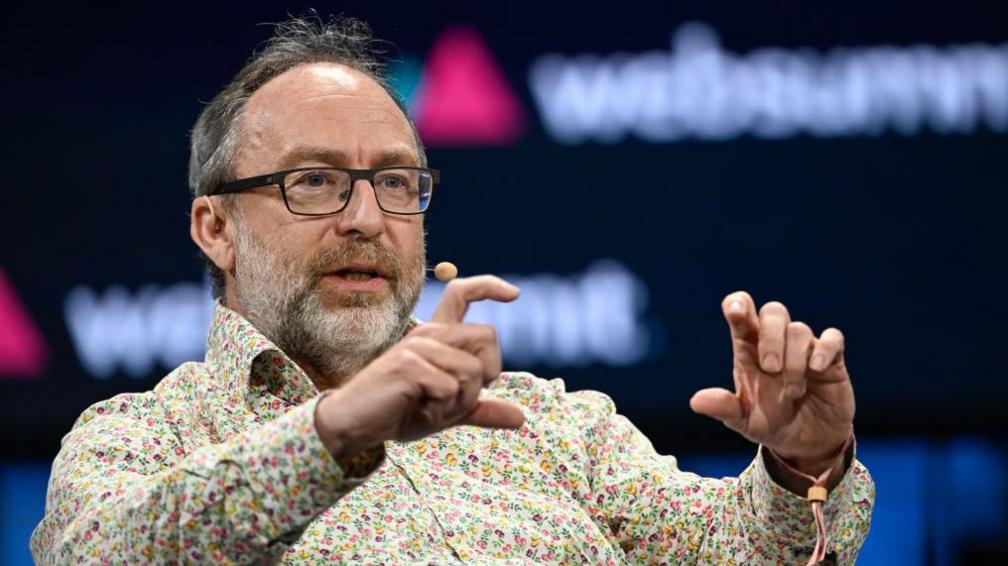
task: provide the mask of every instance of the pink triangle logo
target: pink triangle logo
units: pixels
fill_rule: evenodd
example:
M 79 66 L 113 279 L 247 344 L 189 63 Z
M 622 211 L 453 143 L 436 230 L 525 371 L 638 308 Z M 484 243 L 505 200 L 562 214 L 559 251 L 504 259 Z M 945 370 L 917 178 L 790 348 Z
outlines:
M 506 145 L 516 142 L 525 132 L 525 115 L 522 107 L 480 36 L 474 29 L 465 26 L 446 29 L 437 39 L 429 54 L 414 105 L 416 122 L 422 140 L 429 145 Z
M 42 336 L 23 307 L 13 287 L 8 281 L 2 270 L 0 270 L 0 376 L 21 377 L 40 377 L 44 371 L 46 360 L 46 349 Z

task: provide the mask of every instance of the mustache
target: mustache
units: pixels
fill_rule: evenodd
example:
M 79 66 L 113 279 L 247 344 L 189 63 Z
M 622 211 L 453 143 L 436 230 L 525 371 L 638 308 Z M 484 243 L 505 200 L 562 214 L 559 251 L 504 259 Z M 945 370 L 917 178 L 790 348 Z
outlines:
M 317 281 L 325 275 L 351 263 L 360 262 L 375 264 L 390 280 L 398 280 L 404 275 L 405 267 L 401 259 L 395 254 L 374 240 L 361 240 L 361 241 L 341 243 L 338 247 L 325 250 L 308 265 L 308 272 L 313 280 Z

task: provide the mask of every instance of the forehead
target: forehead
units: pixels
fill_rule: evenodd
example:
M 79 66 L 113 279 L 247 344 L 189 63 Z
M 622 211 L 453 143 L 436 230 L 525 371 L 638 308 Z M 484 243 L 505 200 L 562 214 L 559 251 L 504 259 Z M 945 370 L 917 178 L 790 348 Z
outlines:
M 270 80 L 252 95 L 246 105 L 242 117 L 243 144 L 240 152 L 260 163 L 267 161 L 278 163 L 295 148 L 311 147 L 327 148 L 365 166 L 371 155 L 395 152 L 417 157 L 412 131 L 406 117 L 382 86 L 362 72 L 335 63 L 314 63 L 295 67 Z

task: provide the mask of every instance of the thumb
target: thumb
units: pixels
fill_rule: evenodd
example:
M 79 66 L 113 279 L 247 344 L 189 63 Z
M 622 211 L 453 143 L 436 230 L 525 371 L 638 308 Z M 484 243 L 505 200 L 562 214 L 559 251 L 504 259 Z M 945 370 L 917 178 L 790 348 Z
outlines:
M 518 429 L 524 424 L 525 418 L 523 411 L 517 405 L 498 399 L 487 398 L 478 400 L 476 405 L 470 413 L 457 424 L 462 425 L 469 425 L 487 428 L 495 428 Z
M 741 428 L 744 418 L 744 412 L 740 400 L 730 391 L 720 388 L 707 388 L 696 392 L 690 400 L 690 407 L 694 412 L 706 415 L 721 421 L 730 428 L 737 431 Z

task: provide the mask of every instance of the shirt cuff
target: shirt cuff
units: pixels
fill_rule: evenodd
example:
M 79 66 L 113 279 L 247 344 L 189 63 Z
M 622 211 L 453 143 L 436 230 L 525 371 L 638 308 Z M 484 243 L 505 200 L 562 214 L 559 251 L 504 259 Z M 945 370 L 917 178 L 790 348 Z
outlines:
M 764 531 L 774 539 L 792 545 L 812 546 L 816 538 L 816 528 L 809 501 L 805 498 L 795 494 L 775 482 L 766 469 L 764 447 L 760 446 L 757 456 L 751 467 L 753 476 L 751 493 L 753 509 Z M 851 506 L 853 502 L 855 475 L 853 471 L 858 464 L 854 458 L 855 445 L 852 443 L 849 461 L 846 453 L 843 457 L 849 462 L 839 483 L 830 491 L 823 508 L 828 534 L 831 530 L 832 521 L 839 512 Z

